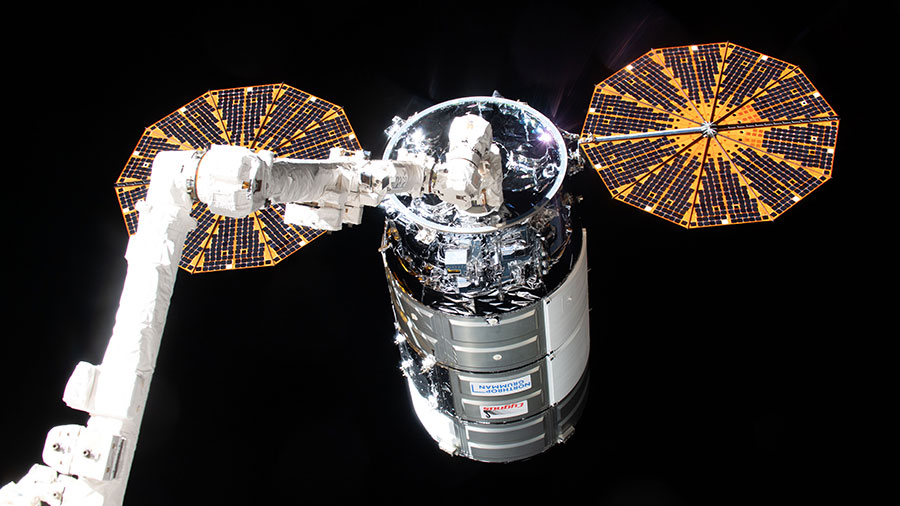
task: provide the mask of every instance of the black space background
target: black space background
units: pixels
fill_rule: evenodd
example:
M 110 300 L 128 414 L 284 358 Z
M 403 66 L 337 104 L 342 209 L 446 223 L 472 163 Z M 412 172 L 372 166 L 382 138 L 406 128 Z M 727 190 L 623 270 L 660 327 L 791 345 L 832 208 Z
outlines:
M 640 0 L 620 3 L 418 4 L 255 5 L 241 9 L 149 4 L 101 23 L 93 12 L 42 12 L 7 22 L 36 28 L 7 44 L 6 146 L 4 300 L 7 324 L 0 353 L 0 484 L 19 479 L 39 457 L 47 429 L 55 425 L 86 422 L 86 415 L 70 410 L 59 399 L 77 361 L 99 362 L 111 330 L 125 269 L 126 235 L 112 186 L 144 128 L 210 89 L 284 82 L 345 107 L 360 140 L 377 158 L 386 141 L 383 131 L 395 114 L 404 117 L 440 101 L 499 90 L 506 97 L 526 101 L 569 131 L 579 132 L 594 85 L 653 47 L 730 41 L 799 65 L 842 118 L 832 179 L 774 222 L 688 231 L 612 199 L 594 172 L 586 171 L 575 178 L 589 235 L 591 316 L 590 400 L 571 441 L 529 461 L 495 466 L 448 456 L 437 449 L 414 417 L 392 339 L 392 316 L 378 248 L 383 220 L 378 209 L 366 209 L 364 224 L 320 239 L 274 268 L 178 277 L 126 499 L 127 504 L 292 504 L 351 500 L 427 504 L 559 501 L 609 505 L 704 504 L 802 504 L 857 501 L 882 479 L 863 450 L 883 451 L 867 395 L 878 386 L 882 344 L 892 332 L 878 329 L 872 287 L 891 283 L 894 269 L 879 256 L 896 229 L 870 226 L 878 217 L 871 185 L 889 185 L 896 161 L 872 148 L 890 138 L 871 139 L 863 113 L 871 108 L 872 68 L 858 66 L 871 16 L 851 2 L 762 2 L 712 6 Z

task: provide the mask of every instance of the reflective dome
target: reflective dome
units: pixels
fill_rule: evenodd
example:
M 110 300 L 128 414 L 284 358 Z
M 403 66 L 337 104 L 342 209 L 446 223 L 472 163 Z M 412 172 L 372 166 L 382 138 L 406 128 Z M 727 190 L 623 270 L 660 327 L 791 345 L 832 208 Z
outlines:
M 414 115 L 391 136 L 383 154 L 383 159 L 396 159 L 402 150 L 412 153 L 425 153 L 439 163 L 444 162 L 448 149 L 448 129 L 454 118 L 468 114 L 481 116 L 491 124 L 494 144 L 499 148 L 503 166 L 503 205 L 498 211 L 482 216 L 473 216 L 458 211 L 453 205 L 443 202 L 431 193 L 414 199 L 406 195 L 393 195 L 386 202 L 387 206 L 420 225 L 442 231 L 458 233 L 480 233 L 493 231 L 525 221 L 557 193 L 566 174 L 567 152 L 561 133 L 550 120 L 534 109 L 523 103 L 496 97 L 468 97 L 454 100 L 435 105 Z

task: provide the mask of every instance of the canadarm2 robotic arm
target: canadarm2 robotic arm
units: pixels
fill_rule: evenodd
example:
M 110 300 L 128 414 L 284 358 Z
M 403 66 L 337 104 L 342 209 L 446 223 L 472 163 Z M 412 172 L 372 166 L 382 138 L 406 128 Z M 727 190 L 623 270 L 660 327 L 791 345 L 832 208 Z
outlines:
M 71 407 L 91 414 L 86 425 L 57 426 L 49 431 L 42 456 L 46 465 L 36 465 L 21 479 L 0 489 L 0 505 L 113 506 L 122 504 L 185 238 L 197 224 L 189 214 L 195 199 L 206 202 L 213 212 L 233 217 L 246 216 L 267 202 L 309 202 L 323 207 L 310 209 L 317 222 L 340 230 L 341 223 L 353 220 L 353 214 L 338 207 L 326 207 L 334 203 L 377 205 L 389 191 L 420 191 L 424 179 L 425 166 L 415 161 L 369 162 L 360 157 L 341 156 L 326 161 L 276 160 L 270 152 L 254 153 L 245 148 L 214 146 L 205 151 L 159 152 L 154 161 L 147 198 L 137 206 L 141 214 L 137 233 L 129 241 L 126 256 L 129 265 L 116 317 L 116 322 L 104 356 L 99 366 L 84 362 L 78 364 L 65 389 L 63 399 Z M 331 215 L 313 209 L 328 209 Z
M 58 426 L 49 431 L 42 456 L 45 465 L 36 465 L 19 481 L 0 488 L 0 505 L 113 506 L 122 505 L 184 242 L 196 224 L 190 214 L 194 201 L 203 201 L 214 213 L 232 217 L 246 216 L 270 203 L 286 203 L 285 221 L 320 229 L 339 230 L 343 223 L 360 223 L 363 205 L 377 206 L 389 193 L 407 193 L 417 196 L 428 190 L 463 210 L 481 211 L 499 206 L 497 181 L 502 179 L 499 158 L 491 149 L 489 124 L 479 118 L 466 116 L 453 121 L 460 124 L 455 148 L 445 163 L 435 168 L 430 158 L 410 156 L 396 161 L 372 161 L 357 153 L 334 152 L 327 160 L 276 159 L 273 153 L 232 146 L 212 146 L 208 150 L 159 152 L 153 163 L 147 198 L 137 204 L 140 214 L 139 228 L 129 241 L 126 256 L 128 268 L 112 334 L 101 364 L 79 363 L 66 386 L 63 398 L 67 405 L 90 414 L 87 424 Z

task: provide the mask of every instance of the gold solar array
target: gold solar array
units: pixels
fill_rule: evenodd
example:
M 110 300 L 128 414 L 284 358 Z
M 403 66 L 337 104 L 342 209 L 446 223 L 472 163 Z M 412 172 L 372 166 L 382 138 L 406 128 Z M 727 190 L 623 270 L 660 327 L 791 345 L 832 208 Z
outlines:
M 585 153 L 614 198 L 688 228 L 772 220 L 831 177 L 839 118 L 798 67 L 731 43 L 657 49 L 647 53 L 596 86 L 580 138 Z
M 362 149 L 342 108 L 284 84 L 268 85 L 210 91 L 146 128 L 115 185 L 115 188 L 129 235 L 136 232 L 139 222 L 135 204 L 146 196 L 153 159 L 160 150 L 192 150 L 206 148 L 213 144 L 239 145 L 255 150 L 267 149 L 275 152 L 276 156 L 310 159 L 326 159 L 332 146 L 356 151 Z M 188 235 L 179 266 L 189 272 L 206 272 L 274 265 L 319 236 L 324 231 L 283 223 L 284 204 L 270 206 L 243 218 L 231 218 L 211 213 L 204 203 L 194 203 L 191 214 L 197 221 L 197 227 Z

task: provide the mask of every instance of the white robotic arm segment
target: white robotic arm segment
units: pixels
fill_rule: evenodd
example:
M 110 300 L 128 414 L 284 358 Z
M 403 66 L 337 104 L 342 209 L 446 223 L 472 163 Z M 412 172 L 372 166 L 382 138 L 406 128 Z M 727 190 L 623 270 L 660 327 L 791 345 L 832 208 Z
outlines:
M 498 148 L 492 144 L 492 129 L 490 123 L 476 115 L 465 115 L 454 119 L 449 130 L 449 150 L 446 157 L 446 162 L 436 170 L 430 190 L 445 201 L 453 204 L 461 211 L 471 214 L 487 214 L 503 204 L 502 183 L 502 164 Z
M 64 401 L 73 408 L 88 412 L 90 416 L 86 426 L 66 425 L 53 428 L 48 434 L 42 457 L 47 466 L 37 466 L 17 483 L 8 485 L 0 491 L 0 504 L 37 504 L 42 501 L 53 505 L 94 506 L 118 506 L 122 504 L 134 454 L 184 242 L 188 233 L 196 224 L 190 214 L 193 201 L 189 192 L 196 162 L 195 151 L 160 152 L 153 162 L 151 182 L 145 200 L 138 203 L 140 218 L 137 233 L 130 238 L 126 254 L 128 268 L 112 334 L 100 366 L 80 362 L 65 388 Z
M 9 483 L 0 489 L 0 506 L 39 506 L 45 504 L 52 506 L 62 506 L 64 498 L 67 504 L 73 504 L 79 506 L 103 506 L 103 497 L 99 495 L 84 482 L 70 476 L 60 474 L 49 467 L 35 464 L 17 483 Z
M 362 206 L 377 206 L 388 193 L 404 192 L 420 196 L 432 163 L 427 158 L 410 156 L 402 160 L 368 160 L 359 152 L 347 152 L 338 148 L 333 149 L 328 160 L 303 160 L 275 157 L 271 151 L 254 152 L 245 147 L 212 145 L 208 150 L 196 152 L 192 155 L 193 165 L 187 163 L 185 173 L 197 199 L 207 204 L 211 212 L 230 217 L 242 217 L 260 209 L 268 203 L 288 203 L 285 220 L 290 223 L 326 230 L 340 230 L 343 223 L 359 224 Z
M 328 188 L 336 185 L 339 176 L 339 172 L 334 164 L 326 164 L 316 161 L 298 161 L 283 159 L 277 159 L 273 163 L 264 184 L 265 197 L 273 203 L 308 202 L 317 200 Z
M 276 161 L 276 167 L 280 165 L 291 166 L 292 179 L 310 178 L 306 175 L 315 170 L 315 192 L 306 192 L 304 198 L 297 198 L 296 193 L 292 191 L 291 198 L 282 200 L 288 202 L 284 218 L 287 223 L 325 230 L 339 231 L 345 223 L 360 224 L 363 206 L 378 206 L 387 194 L 402 191 L 408 186 L 415 186 L 419 192 L 424 182 L 423 170 L 420 166 L 408 171 L 407 167 L 395 166 L 398 162 L 388 161 L 371 161 L 359 156 L 351 156 L 335 151 L 328 160 L 320 162 L 297 161 L 293 160 Z M 418 180 L 411 184 L 407 177 L 410 172 Z

